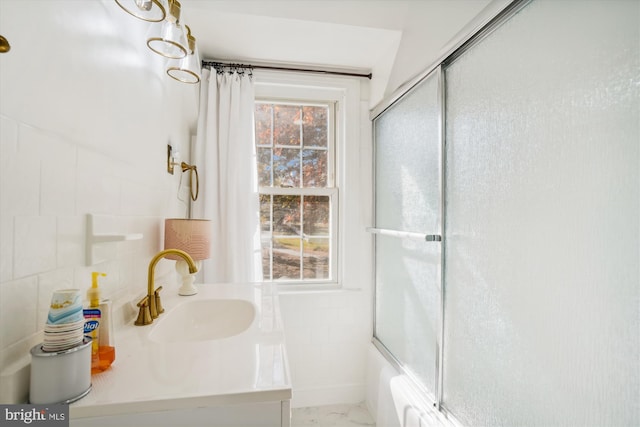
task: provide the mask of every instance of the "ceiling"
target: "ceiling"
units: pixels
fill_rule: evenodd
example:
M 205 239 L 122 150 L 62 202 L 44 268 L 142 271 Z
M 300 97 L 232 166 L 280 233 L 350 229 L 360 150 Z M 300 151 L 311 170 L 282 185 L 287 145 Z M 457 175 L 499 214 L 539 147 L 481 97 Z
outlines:
M 151 114 L 149 106 L 167 98 L 175 101 L 161 112 L 166 116 L 176 104 L 183 119 L 178 126 L 194 130 L 197 118 L 198 86 L 167 83 L 165 60 L 149 50 L 144 42 L 150 25 L 123 12 L 113 0 L 0 0 L 0 33 L 11 41 L 11 53 L 0 55 L 0 110 L 8 117 L 21 118 L 42 129 L 58 129 L 73 140 L 84 141 L 99 149 L 121 135 L 119 127 L 112 123 L 133 123 L 131 114 Z M 182 22 L 192 27 L 202 58 L 239 62 L 297 65 L 311 68 L 372 71 L 373 79 L 363 86 L 363 97 L 372 109 L 385 97 L 433 63 L 450 40 L 476 16 L 494 10 L 493 4 L 507 3 L 512 0 L 182 0 Z M 71 112 L 89 107 L 91 111 L 82 122 Z M 141 139 L 149 138 L 149 128 L 138 125 L 136 135 Z M 141 86 L 148 89 L 143 97 L 129 96 L 139 92 Z M 183 135 L 185 130 L 176 128 L 170 131 L 175 135 Z
M 447 43 L 490 4 L 490 0 L 225 0 L 182 0 L 182 21 L 191 27 L 202 59 L 206 59 L 257 64 L 282 64 L 312 68 L 373 73 L 370 98 L 372 105 L 430 66 L 440 55 Z
M 370 108 L 434 63 L 457 35 L 469 33 L 478 22 L 509 4 L 513 0 L 181 0 L 181 22 L 190 26 L 202 59 L 268 65 L 282 65 L 321 69 L 372 73 L 373 77 L 367 86 Z M 141 70 L 161 69 L 162 65 L 149 67 L 147 62 L 159 62 L 158 58 L 150 59 L 149 51 L 143 43 L 149 24 L 133 18 L 122 12 L 113 0 L 0 0 L 0 20 L 2 32 L 24 56 L 19 72 L 32 69 L 27 64 L 48 63 L 50 68 L 63 67 L 70 60 L 76 64 L 94 65 L 102 73 L 115 66 Z M 52 39 L 41 34 L 56 34 Z

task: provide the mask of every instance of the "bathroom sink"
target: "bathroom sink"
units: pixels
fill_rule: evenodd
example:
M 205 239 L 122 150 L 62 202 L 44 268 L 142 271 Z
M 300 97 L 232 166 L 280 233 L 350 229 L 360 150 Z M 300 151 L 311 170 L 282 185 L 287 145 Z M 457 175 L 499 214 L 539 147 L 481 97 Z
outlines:
M 163 314 L 157 320 L 149 336 L 150 340 L 159 343 L 175 343 L 217 340 L 237 335 L 248 329 L 253 322 L 256 316 L 255 306 L 250 301 L 239 299 L 199 299 L 201 300 L 188 301 L 179 305 L 174 309 Z

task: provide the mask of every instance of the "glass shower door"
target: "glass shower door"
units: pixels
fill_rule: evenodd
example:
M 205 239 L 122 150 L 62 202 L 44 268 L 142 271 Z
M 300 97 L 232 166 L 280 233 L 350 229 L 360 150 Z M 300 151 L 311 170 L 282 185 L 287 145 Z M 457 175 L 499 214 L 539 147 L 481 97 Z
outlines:
M 376 293 L 374 342 L 392 356 L 398 364 L 425 386 L 432 395 L 436 395 L 436 375 L 440 336 L 441 276 L 441 248 L 438 242 L 441 228 L 441 141 L 439 121 L 441 110 L 438 87 L 440 71 L 436 70 L 374 120 L 375 154 L 375 234 Z
M 636 1 L 534 1 L 446 67 L 446 151 L 447 189 L 446 220 L 444 407 L 456 415 L 464 425 L 505 426 L 639 426 L 640 416 L 639 256 L 640 180 L 640 4 Z

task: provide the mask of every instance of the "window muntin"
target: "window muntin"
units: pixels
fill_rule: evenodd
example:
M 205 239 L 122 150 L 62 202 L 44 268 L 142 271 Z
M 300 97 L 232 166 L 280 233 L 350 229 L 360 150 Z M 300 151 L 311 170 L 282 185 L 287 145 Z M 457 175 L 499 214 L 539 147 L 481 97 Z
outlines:
M 337 217 L 337 190 L 333 185 L 334 121 L 334 104 L 270 101 L 256 101 L 255 118 L 255 132 L 260 200 L 261 236 L 264 280 L 284 282 L 335 282 L 335 261 Z

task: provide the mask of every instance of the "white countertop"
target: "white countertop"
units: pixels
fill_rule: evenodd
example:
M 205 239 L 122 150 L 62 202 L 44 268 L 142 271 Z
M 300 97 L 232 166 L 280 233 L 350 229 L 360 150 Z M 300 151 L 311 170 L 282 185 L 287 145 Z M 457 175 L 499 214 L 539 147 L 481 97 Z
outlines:
M 176 291 L 162 290 L 162 303 L 166 311 L 149 326 L 135 326 L 132 322 L 115 331 L 116 359 L 109 370 L 92 376 L 92 390 L 87 396 L 70 405 L 70 418 L 93 417 L 243 403 L 287 400 L 291 398 L 291 385 L 276 286 L 269 284 L 198 284 L 199 294 L 192 296 L 178 296 Z M 256 309 L 256 318 L 248 329 L 238 335 L 213 341 L 178 343 L 158 343 L 147 339 L 153 327 L 181 303 L 206 298 L 242 299 L 252 302 Z

